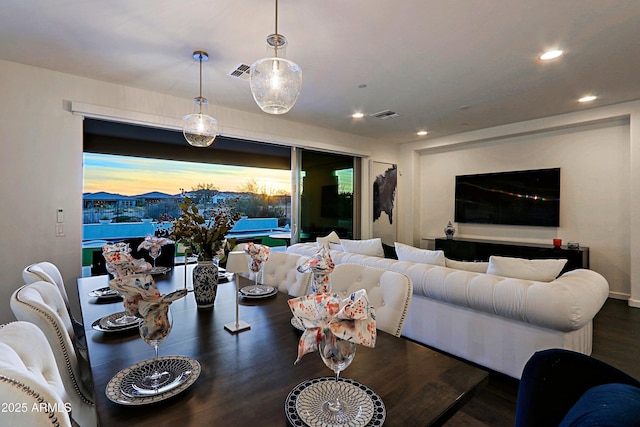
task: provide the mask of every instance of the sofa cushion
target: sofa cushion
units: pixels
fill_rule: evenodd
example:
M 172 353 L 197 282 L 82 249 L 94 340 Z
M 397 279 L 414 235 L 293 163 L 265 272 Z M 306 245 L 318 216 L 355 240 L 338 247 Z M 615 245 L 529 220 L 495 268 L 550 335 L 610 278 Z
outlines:
M 375 238 L 373 239 L 359 240 L 355 240 L 341 239 L 340 242 L 344 251 L 350 253 L 355 253 L 364 255 L 373 256 L 384 258 L 384 252 L 380 238 Z
M 566 259 L 536 259 L 532 260 L 517 258 L 495 256 L 491 256 L 489 260 L 489 265 L 487 269 L 487 274 L 535 281 L 548 282 L 552 281 L 559 275 L 567 261 Z
M 329 243 L 329 249 L 332 250 L 343 251 L 344 253 L 344 250 L 341 244 L 339 243 Z
M 383 241 L 382 244 L 384 255 L 385 258 L 394 259 L 398 260 L 398 257 L 394 246 L 385 244 Z
M 478 262 L 458 261 L 449 259 L 445 257 L 445 261 L 446 267 L 459 270 L 482 273 L 486 273 L 489 263 L 487 262 Z
M 327 236 L 323 237 L 317 237 L 316 241 L 318 245 L 319 246 L 323 245 L 329 248 L 331 243 L 336 244 L 340 244 L 340 239 L 336 232 L 335 231 L 331 231 Z
M 416 248 L 408 245 L 396 242 L 394 244 L 398 258 L 398 260 L 418 263 L 435 265 L 445 267 L 445 256 L 443 250 L 438 250 L 436 251 Z

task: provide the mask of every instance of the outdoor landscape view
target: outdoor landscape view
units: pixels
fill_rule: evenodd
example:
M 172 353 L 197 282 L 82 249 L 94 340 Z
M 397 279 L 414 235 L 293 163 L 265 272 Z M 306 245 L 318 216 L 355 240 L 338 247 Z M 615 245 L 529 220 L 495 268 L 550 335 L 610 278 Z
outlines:
M 278 218 L 279 227 L 290 223 L 291 207 L 291 172 L 284 170 L 231 166 L 89 153 L 84 153 L 83 224 L 96 224 L 100 222 L 121 223 L 164 220 L 177 217 L 179 213 L 178 205 L 186 194 L 205 212 L 215 208 L 217 204 L 229 198 L 238 198 L 236 208 L 242 215 L 252 218 Z

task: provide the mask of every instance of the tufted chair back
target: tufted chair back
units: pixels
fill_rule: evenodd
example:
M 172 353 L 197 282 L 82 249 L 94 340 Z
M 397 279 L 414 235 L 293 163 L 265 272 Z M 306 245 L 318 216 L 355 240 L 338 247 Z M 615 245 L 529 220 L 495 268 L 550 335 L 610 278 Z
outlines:
M 2 412 L 2 425 L 13 426 L 46 427 L 67 427 L 72 425 L 67 410 L 69 406 L 67 395 L 52 352 L 46 338 L 36 325 L 19 321 L 0 326 L 0 402 L 8 406 Z
M 74 332 L 75 337 L 78 341 L 76 344 L 81 347 L 86 357 L 84 350 L 86 346 L 84 338 L 84 328 L 81 322 L 75 319 L 71 310 L 68 297 L 62 276 L 58 268 L 52 263 L 44 261 L 32 264 L 24 268 L 22 274 L 25 284 L 29 284 L 38 281 L 45 281 L 55 285 L 58 289 L 62 297 L 68 312 Z
M 44 261 L 32 264 L 24 268 L 22 275 L 25 283 L 26 284 L 32 283 L 38 281 L 46 281 L 55 285 L 56 285 L 62 297 L 66 307 L 69 308 L 69 301 L 68 297 L 62 276 L 58 268 L 52 263 Z
M 400 337 L 402 331 L 413 293 L 413 285 L 411 279 L 404 274 L 372 267 L 353 264 L 340 264 L 335 266 L 333 271 L 329 276 L 333 292 L 345 298 L 359 289 L 366 289 L 371 305 L 375 307 L 377 329 Z
M 54 285 L 44 281 L 38 281 L 21 287 L 14 292 L 11 298 L 10 305 L 16 319 L 30 322 L 39 327 L 47 339 L 52 350 L 73 411 L 73 418 L 82 426 L 96 426 L 96 418 L 91 387 L 85 383 L 76 352 L 72 343 L 73 333 L 69 316 L 59 291 Z
M 294 297 L 305 295 L 309 293 L 311 278 L 311 273 L 301 273 L 296 268 L 305 261 L 308 257 L 282 252 L 271 252 L 268 259 L 263 268 L 263 284 L 277 287 L 280 292 L 285 292 Z

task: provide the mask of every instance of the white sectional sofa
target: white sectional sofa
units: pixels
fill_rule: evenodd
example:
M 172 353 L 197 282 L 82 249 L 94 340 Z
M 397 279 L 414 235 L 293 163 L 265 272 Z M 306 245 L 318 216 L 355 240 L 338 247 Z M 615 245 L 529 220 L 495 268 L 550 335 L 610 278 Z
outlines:
M 520 378 L 524 365 L 535 351 L 548 348 L 562 348 L 590 354 L 592 349 L 592 320 L 607 299 L 609 288 L 606 279 L 595 271 L 583 269 L 570 271 L 548 282 L 519 279 L 417 262 L 410 262 L 334 249 L 329 252 L 335 264 L 360 264 L 403 273 L 412 279 L 414 293 L 402 335 L 408 338 L 515 378 Z M 288 252 L 311 257 L 318 249 L 317 243 L 302 243 L 289 246 Z M 449 265 L 474 270 L 487 268 L 484 266 L 450 262 Z M 342 250 L 342 246 L 331 244 L 335 248 Z

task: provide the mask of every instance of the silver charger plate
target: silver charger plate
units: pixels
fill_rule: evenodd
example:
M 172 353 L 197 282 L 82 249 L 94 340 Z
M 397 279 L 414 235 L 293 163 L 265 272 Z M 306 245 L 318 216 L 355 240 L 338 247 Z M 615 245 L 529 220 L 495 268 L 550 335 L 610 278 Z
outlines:
M 171 269 L 170 267 L 166 267 L 158 266 L 159 267 L 154 267 L 149 270 L 140 273 L 143 274 L 159 275 L 167 273 L 172 270 Z
M 386 409 L 380 397 L 368 387 L 354 380 L 346 378 L 340 378 L 340 387 L 352 386 L 348 393 L 354 393 L 358 396 L 361 412 L 349 420 L 345 420 L 340 424 L 333 424 L 322 420 L 318 414 L 322 409 L 321 405 L 327 399 L 319 397 L 319 390 L 326 389 L 331 390 L 332 382 L 336 382 L 334 377 L 322 377 L 305 381 L 296 386 L 288 395 L 285 401 L 285 411 L 288 421 L 294 426 L 323 426 L 330 427 L 335 425 L 348 426 L 365 426 L 370 427 L 383 425 L 386 418 Z M 372 412 L 370 417 L 363 412 L 365 407 Z M 308 413 L 301 414 L 298 410 L 308 410 Z M 370 400 L 371 406 L 365 401 Z M 369 421 L 364 421 L 367 417 Z
M 294 316 L 293 316 L 290 321 L 291 325 L 296 329 L 302 331 L 303 331 L 306 329 L 300 320 L 300 319 Z
M 158 358 L 158 368 L 162 371 L 169 371 L 174 379 L 168 385 L 151 394 L 141 393 L 134 388 L 135 382 L 153 369 L 154 359 L 147 359 L 120 371 L 110 380 L 105 389 L 106 396 L 113 402 L 121 405 L 134 406 L 146 405 L 168 399 L 177 395 L 191 386 L 197 379 L 201 372 L 201 367 L 198 361 L 184 356 L 164 356 Z
M 278 289 L 272 286 L 258 285 L 253 285 L 249 286 L 246 286 L 240 289 L 240 296 L 244 298 L 251 299 L 260 299 L 270 297 L 277 294 Z
M 113 313 L 98 319 L 92 323 L 92 328 L 99 331 L 104 332 L 120 332 L 138 328 L 138 325 L 141 319 L 137 319 L 129 323 L 123 324 L 119 324 L 115 321 L 127 313 L 123 311 L 121 312 Z
M 102 287 L 104 288 L 99 288 L 92 291 L 88 293 L 89 296 L 97 298 L 100 300 L 122 299 L 122 297 L 120 293 L 114 290 L 109 287 Z

